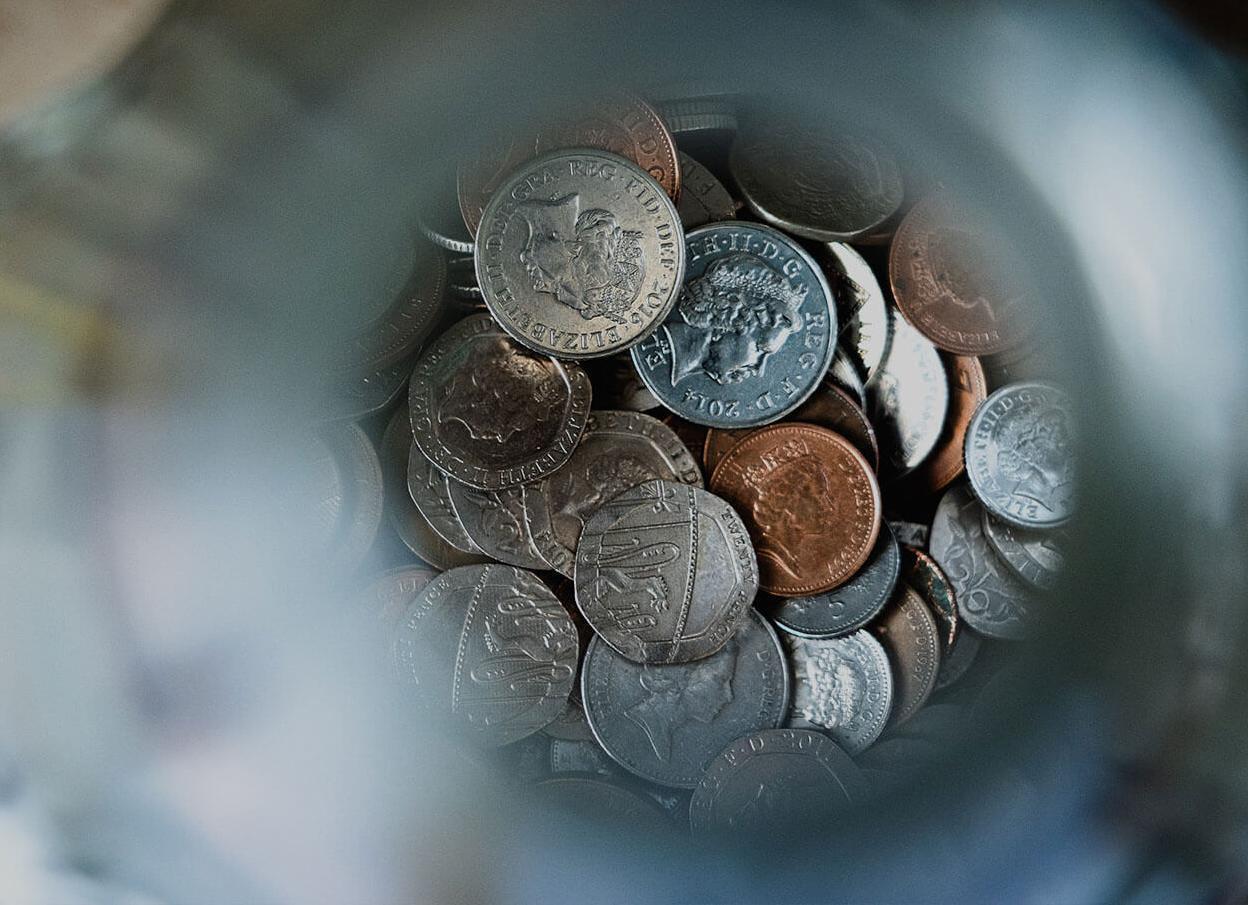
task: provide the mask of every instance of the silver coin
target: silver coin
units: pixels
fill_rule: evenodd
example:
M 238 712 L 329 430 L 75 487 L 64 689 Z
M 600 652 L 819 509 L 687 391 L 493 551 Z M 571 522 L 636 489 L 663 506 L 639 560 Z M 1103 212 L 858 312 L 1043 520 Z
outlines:
M 681 288 L 685 264 L 680 222 L 675 206 L 652 176 L 629 160 L 606 151 L 558 151 L 524 163 L 499 185 L 486 205 L 478 233 L 476 271 L 487 307 L 506 331 L 537 352 L 570 359 L 599 357 L 627 349 L 651 332 L 667 316 Z
M 679 152 L 680 168 L 682 175 L 682 189 L 676 205 L 683 228 L 687 231 L 712 222 L 736 219 L 737 203 L 720 181 L 704 166 L 683 152 Z
M 893 520 L 889 520 L 887 523 L 900 543 L 923 549 L 927 549 L 930 530 L 929 526 L 913 522 Z
M 872 269 L 859 253 L 847 244 L 834 242 L 825 244 L 826 274 L 837 304 L 841 347 L 853 355 L 859 372 L 869 379 L 873 376 L 885 357 L 891 335 L 891 326 L 885 295 Z
M 475 242 L 453 238 L 436 230 L 422 221 L 419 225 L 422 235 L 436 246 L 453 253 L 464 255 L 473 255 L 475 251 Z
M 1051 528 L 1067 521 L 1074 511 L 1076 475 L 1073 428 L 1073 410 L 1069 397 L 1056 386 L 1040 382 L 1011 384 L 994 392 L 978 407 L 967 430 L 965 442 L 966 470 L 975 494 L 993 516 L 1023 529 Z
M 622 353 L 617 355 L 595 360 L 588 368 L 594 388 L 593 395 L 595 405 L 601 409 L 621 409 L 639 412 L 647 412 L 661 407 L 661 403 L 646 387 L 637 374 L 630 355 Z
M 360 565 L 375 540 L 382 516 L 383 498 L 382 474 L 378 456 L 366 434 L 354 422 L 323 427 L 310 439 L 307 454 L 299 460 L 307 478 L 308 498 L 300 502 L 310 504 L 322 545 L 320 553 L 331 570 L 352 571 Z
M 620 770 L 592 737 L 585 741 L 573 741 L 558 739 L 551 739 L 549 748 L 550 770 L 552 774 L 568 773 L 593 774 L 604 776 L 620 775 Z
M 670 832 L 671 828 L 663 811 L 646 797 L 605 779 L 582 776 L 558 776 L 536 784 L 534 790 L 540 800 L 579 819 L 596 824 L 606 823 L 625 826 L 631 831 L 646 831 L 652 837 L 655 832 Z
M 568 463 L 551 476 L 525 486 L 524 507 L 534 545 L 551 567 L 568 576 L 573 576 L 577 547 L 586 523 L 605 501 L 648 480 L 660 479 L 702 487 L 702 475 L 692 454 L 671 428 L 654 418 L 634 411 L 592 411 L 584 435 Z
M 382 410 L 398 397 L 414 366 L 414 360 L 409 357 L 377 370 L 363 373 L 338 375 L 327 381 L 324 390 L 319 399 L 320 409 L 319 416 L 325 420 L 358 420 Z
M 624 657 L 643 663 L 679 663 L 708 657 L 723 647 L 748 617 L 758 588 L 758 569 L 754 549 L 742 520 L 726 501 L 695 486 L 651 479 L 606 501 L 587 522 L 576 550 L 574 581 L 577 606 L 595 632 Z
M 835 352 L 832 364 L 829 370 L 828 377 L 841 389 L 850 394 L 860 407 L 866 410 L 868 397 L 865 384 L 849 354 L 839 344 Z
M 780 725 L 788 708 L 789 678 L 785 658 L 775 633 L 756 611 L 749 609 L 749 618 L 727 644 L 712 656 L 690 663 L 657 665 L 636 663 L 619 655 L 598 637 L 591 642 L 582 669 L 582 697 L 590 726 L 600 744 L 617 763 L 638 776 L 667 787 L 694 788 L 708 763 L 732 740 L 750 732 Z
M 755 733 L 738 739 L 715 759 L 696 788 L 690 806 L 690 822 L 694 833 L 769 834 L 799 827 L 817 827 L 865 799 L 870 789 L 855 762 L 828 737 L 813 731 L 789 728 Z
M 864 629 L 841 637 L 824 639 L 807 639 L 780 633 L 788 653 L 793 685 L 792 700 L 787 725 L 794 728 L 815 729 L 826 733 L 851 755 L 863 751 L 877 739 L 887 725 L 894 699 L 894 679 L 885 650 L 879 641 Z
M 390 631 L 396 628 L 404 613 L 423 590 L 439 573 L 423 565 L 401 566 L 385 571 L 370 581 L 358 595 L 356 601 L 357 608 L 373 616 L 383 629 Z
M 409 408 L 415 443 L 433 464 L 453 479 L 480 489 L 499 489 L 542 478 L 565 463 L 579 442 L 591 405 L 591 389 L 588 377 L 578 365 L 531 353 L 515 345 L 487 314 L 476 314 L 459 321 L 434 342 L 419 359 L 409 384 Z
M 899 477 L 921 464 L 935 447 L 942 433 L 949 404 L 948 381 L 937 348 L 891 309 L 892 337 L 886 357 L 866 387 L 870 414 L 881 450 L 881 477 Z
M 711 130 L 734 131 L 739 127 L 735 99 L 729 94 L 712 94 L 713 95 L 676 98 L 660 101 L 658 109 L 670 132 L 675 135 Z M 681 170 L 683 179 L 688 180 L 687 172 L 682 162 Z M 687 183 L 682 181 L 682 190 Z
M 890 599 L 900 573 L 901 559 L 900 548 L 890 528 L 882 523 L 878 539 L 868 561 L 850 580 L 831 591 L 807 597 L 784 599 L 767 613 L 784 631 L 797 636 L 811 638 L 829 638 L 850 633 L 864 625 L 877 615 Z
M 633 360 L 643 381 L 670 410 L 692 422 L 718 428 L 751 427 L 776 421 L 799 406 L 816 388 L 826 373 L 834 355 L 837 321 L 830 288 L 812 257 L 791 239 L 768 227 L 735 221 L 707 225 L 687 233 L 688 265 L 685 285 L 675 309 L 654 334 L 632 349 Z
M 454 547 L 467 553 L 483 553 L 482 549 L 471 539 L 455 510 L 450 498 L 449 479 L 427 459 L 416 445 L 412 444 L 409 452 L 407 472 L 407 486 L 409 495 L 421 515 L 441 538 Z
M 997 557 L 983 534 L 981 505 L 967 486 L 958 483 L 944 494 L 937 508 L 930 537 L 929 551 L 954 587 L 959 613 L 966 624 L 979 633 L 992 638 L 1019 639 L 1025 635 L 1031 614 L 1031 596 L 1027 589 Z
M 545 735 L 558 740 L 576 742 L 592 742 L 597 746 L 585 716 L 583 708 L 579 701 L 579 689 L 574 687 L 570 700 L 560 715 L 542 730 Z M 582 638 L 582 645 L 587 645 L 587 640 Z
M 469 538 L 485 555 L 504 563 L 526 569 L 541 570 L 551 568 L 535 544 L 529 529 L 525 511 L 525 492 L 523 487 L 511 487 L 498 490 L 481 490 L 453 481 L 448 481 L 449 498 L 455 515 Z
M 1060 530 L 1030 531 L 1018 528 L 996 519 L 985 509 L 983 516 L 983 530 L 992 548 L 1011 570 L 1030 585 L 1039 589 L 1050 590 L 1055 586 L 1064 568 L 1064 554 L 1061 546 L 1066 537 Z
M 934 689 L 939 667 L 942 642 L 939 627 L 933 614 L 914 587 L 903 586 L 872 629 L 884 645 L 893 668 L 896 695 L 891 720 L 893 726 L 905 722 L 921 708 Z
M 509 566 L 490 564 L 459 567 L 443 573 L 427 585 L 403 616 L 395 643 L 396 662 L 417 704 L 433 714 L 443 716 L 485 745 L 504 745 L 533 734 L 556 718 L 566 705 L 575 680 L 578 656 L 578 638 L 567 612 L 551 592 L 534 574 Z

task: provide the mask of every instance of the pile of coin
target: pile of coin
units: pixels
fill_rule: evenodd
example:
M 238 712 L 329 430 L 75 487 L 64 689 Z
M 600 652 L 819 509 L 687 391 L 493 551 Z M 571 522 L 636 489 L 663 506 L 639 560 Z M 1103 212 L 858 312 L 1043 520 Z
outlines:
M 983 218 L 939 186 L 911 199 L 901 166 L 880 140 L 843 126 L 781 119 L 764 107 L 721 95 L 666 101 L 675 130 L 655 107 L 628 95 L 498 141 L 493 151 L 459 163 L 459 230 L 426 211 L 411 281 L 356 345 L 356 373 L 334 407 L 380 435 L 380 464 L 359 425 L 329 426 L 321 433 L 327 551 L 340 566 L 357 567 L 381 514 L 409 553 L 373 553 L 399 563 L 369 579 L 358 601 L 381 620 L 407 700 L 444 729 L 484 748 L 544 798 L 601 818 L 691 826 L 696 833 L 772 831 L 842 810 L 918 766 L 934 739 L 960 726 L 958 690 L 981 664 L 1006 662 L 1062 572 L 1063 525 L 1072 517 L 1075 485 L 1071 399 L 1051 381 L 1021 380 L 1036 319 L 1027 293 L 1011 282 L 1011 259 Z

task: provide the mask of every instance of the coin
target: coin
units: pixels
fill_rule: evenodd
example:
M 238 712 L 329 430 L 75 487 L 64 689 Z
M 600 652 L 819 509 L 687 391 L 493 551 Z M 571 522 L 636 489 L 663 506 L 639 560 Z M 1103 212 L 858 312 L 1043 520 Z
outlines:
M 816 729 L 827 734 L 850 755 L 860 753 L 878 738 L 887 724 L 894 697 L 894 679 L 885 650 L 879 641 L 864 629 L 836 638 L 812 639 L 782 634 L 781 638 L 788 652 L 793 684 L 792 701 L 787 726 L 794 728 Z
M 591 149 L 626 158 L 633 167 L 639 168 L 657 182 L 668 197 L 675 199 L 680 195 L 681 175 L 674 142 L 663 121 L 652 107 L 637 98 L 623 97 L 601 102 L 585 115 L 548 123 L 526 135 L 515 135 L 491 151 L 461 166 L 458 177 L 459 205 L 470 234 L 477 237 L 480 224 L 487 220 L 485 210 L 489 201 L 506 190 L 507 178 L 538 156 L 567 148 Z
M 1030 596 L 1026 588 L 995 555 L 983 534 L 981 505 L 966 485 L 956 484 L 946 492 L 937 508 L 930 536 L 929 551 L 953 585 L 960 615 L 967 626 L 991 638 L 1018 639 L 1024 637 L 1031 615 Z
M 868 398 L 866 387 L 848 353 L 838 345 L 829 371 L 828 376 L 837 386 L 852 396 L 856 403 L 861 407 L 866 407 Z
M 407 485 L 409 496 L 422 516 L 440 537 L 457 549 L 469 553 L 479 554 L 483 552 L 468 534 L 455 510 L 450 497 L 449 479 L 429 461 L 415 444 L 411 444 L 408 458 Z
M 414 360 L 405 358 L 374 371 L 335 375 L 323 383 L 323 391 L 319 398 L 324 420 L 358 420 L 385 408 L 398 397 L 414 365 Z
M 834 242 L 825 244 L 822 259 L 825 263 L 824 269 L 836 303 L 841 326 L 839 339 L 844 349 L 852 353 L 860 373 L 869 379 L 882 363 L 890 340 L 890 322 L 885 295 L 870 266 L 856 250 L 844 243 Z
M 1029 531 L 1021 529 L 995 519 L 985 510 L 983 516 L 983 532 L 993 549 L 1004 563 L 1019 577 L 1035 588 L 1049 590 L 1055 587 L 1064 566 L 1064 556 L 1060 543 L 1066 538 L 1060 531 Z
M 1038 382 L 1012 384 L 995 391 L 978 409 L 967 430 L 965 452 L 967 470 L 972 489 L 988 511 L 1001 520 L 1024 529 L 1049 528 L 1066 522 L 1073 513 L 1076 482 L 1072 406 L 1069 397 L 1054 385 Z
M 934 689 L 940 661 L 941 639 L 935 618 L 917 591 L 904 583 L 872 629 L 887 651 L 894 672 L 895 696 L 891 722 L 895 725 L 906 721 L 922 707 Z
M 310 440 L 306 458 L 301 462 L 308 467 L 309 492 L 314 499 L 315 515 L 322 527 L 319 535 L 324 541 L 323 552 L 330 569 L 350 572 L 360 565 L 376 537 L 382 516 L 383 500 L 382 476 L 377 454 L 365 433 L 354 422 L 324 426 Z
M 743 513 L 758 555 L 761 589 L 783 596 L 801 596 L 822 593 L 843 584 L 861 568 L 872 552 L 881 527 L 881 500 L 879 487 L 867 461 L 846 440 L 824 428 L 800 424 L 777 424 L 755 432 L 731 449 L 711 476 L 710 487 Z
M 1019 270 L 999 242 L 991 241 L 984 225 L 947 193 L 937 192 L 915 205 L 899 226 L 890 248 L 889 272 L 894 298 L 906 320 L 942 350 L 961 355 L 983 355 L 999 352 L 1017 345 L 1025 330 L 1027 314 L 1020 290 L 1005 277 Z
M 462 319 L 434 342 L 419 359 L 409 384 L 409 405 L 414 438 L 422 453 L 450 478 L 481 489 L 500 489 L 544 477 L 566 462 L 583 433 L 591 402 L 590 380 L 579 366 L 530 353 L 514 344 L 485 313 Z
M 916 590 L 938 621 L 942 629 L 942 653 L 949 653 L 958 638 L 959 620 L 954 590 L 948 579 L 933 558 L 917 547 L 907 544 L 901 546 L 902 574 L 905 582 Z
M 652 479 L 603 502 L 586 524 L 576 551 L 574 574 L 577 604 L 585 618 L 606 643 L 627 658 L 644 663 L 678 663 L 708 657 L 723 647 L 752 611 L 750 607 L 758 588 L 758 566 L 745 526 L 730 504 L 698 487 Z
M 662 479 L 702 487 L 702 476 L 692 455 L 672 430 L 653 417 L 635 412 L 600 410 L 591 412 L 585 432 L 568 463 L 548 477 L 524 487 L 524 508 L 533 542 L 549 566 L 566 575 L 573 575 L 577 545 L 587 522 L 604 502 L 647 480 Z
M 928 547 L 930 526 L 907 521 L 889 520 L 888 525 L 893 531 L 899 542 L 922 548 Z
M 621 409 L 640 412 L 647 412 L 661 407 L 659 400 L 645 387 L 637 373 L 630 356 L 626 352 L 588 362 L 587 366 L 593 386 L 593 397 L 595 405 L 602 409 Z
M 525 508 L 525 492 L 523 487 L 511 487 L 498 490 L 481 490 L 453 481 L 448 481 L 448 492 L 454 513 L 467 535 L 478 548 L 491 558 L 520 568 L 539 570 L 550 568 L 529 531 Z
M 811 257 L 791 239 L 768 227 L 730 220 L 694 229 L 687 234 L 688 264 L 684 287 L 676 306 L 659 329 L 632 349 L 633 360 L 643 381 L 662 403 L 685 419 L 712 427 L 736 428 L 755 426 L 778 420 L 797 407 L 815 390 L 829 367 L 835 348 L 836 316 L 827 282 Z
M 782 629 L 794 635 L 811 638 L 827 638 L 850 633 L 873 619 L 891 598 L 901 570 L 901 552 L 891 530 L 886 524 L 881 526 L 875 546 L 865 565 L 849 580 L 834 590 L 812 596 L 782 599 L 774 608 L 768 608 L 766 612 Z
M 886 358 L 867 385 L 869 411 L 881 450 L 881 478 L 896 478 L 912 470 L 925 460 L 935 447 L 942 433 L 948 406 L 949 388 L 941 360 L 935 347 L 892 311 L 892 338 Z
M 676 205 L 683 228 L 687 231 L 714 221 L 735 220 L 737 208 L 735 200 L 719 180 L 705 167 L 683 152 L 679 152 L 680 165 L 682 176 L 682 189 Z
M 660 112 L 670 131 L 675 135 L 687 136 L 691 133 L 711 131 L 732 132 L 738 128 L 736 107 L 731 97 L 723 95 L 676 98 L 662 101 L 659 105 Z M 682 196 L 688 185 L 689 176 L 682 163 Z
M 620 775 L 619 768 L 592 737 L 586 741 L 571 741 L 554 738 L 549 742 L 549 764 L 551 774 L 569 773 L 592 774 L 609 777 Z
M 443 573 L 427 585 L 403 616 L 395 643 L 395 660 L 417 703 L 436 714 L 444 715 L 485 745 L 504 745 L 535 733 L 556 718 L 565 707 L 575 678 L 578 650 L 576 632 L 563 606 L 534 574 L 509 566 L 490 564 L 459 567 Z
M 755 733 L 738 739 L 715 758 L 696 788 L 690 807 L 691 829 L 696 833 L 731 833 L 762 834 L 805 825 L 816 827 L 865 799 L 869 789 L 857 765 L 835 742 L 820 733 L 798 729 L 782 729 Z
M 702 450 L 702 461 L 704 469 L 708 475 L 713 473 L 714 469 L 733 446 L 752 433 L 753 429 L 732 429 L 709 428 L 706 432 Z
M 445 234 L 420 220 L 419 227 L 422 235 L 435 246 L 452 253 L 463 255 L 472 255 L 475 251 L 475 242 L 456 238 Z
M 558 776 L 536 784 L 534 790 L 543 802 L 587 822 L 604 822 L 615 825 L 622 824 L 633 831 L 644 830 L 650 833 L 672 831 L 664 813 L 648 799 L 617 784 L 601 779 L 578 776 Z
M 422 565 L 405 565 L 388 570 L 373 578 L 357 596 L 358 608 L 372 613 L 385 629 L 395 629 L 408 606 L 414 601 L 427 584 L 437 576 L 437 572 Z
M 591 742 L 597 747 L 585 716 L 583 707 L 579 700 L 579 690 L 574 686 L 569 702 L 560 715 L 542 730 L 547 735 L 556 740 L 579 742 Z M 587 639 L 582 639 L 578 631 L 578 640 L 582 651 L 586 650 L 592 635 Z
M 708 763 L 734 739 L 750 732 L 780 725 L 786 713 L 789 699 L 789 676 L 783 652 L 773 629 L 751 608 L 744 624 L 716 654 L 694 662 L 675 664 L 639 664 L 617 654 L 599 636 L 591 642 L 582 673 L 582 695 L 589 724 L 603 749 L 625 769 L 654 783 L 681 788 L 694 788 Z
M 941 353 L 950 384 L 949 404 L 942 432 L 933 450 L 922 464 L 908 476 L 909 480 L 933 493 L 944 489 L 965 471 L 963 453 L 967 428 L 978 406 L 989 394 L 984 370 L 978 358 Z
M 937 676 L 935 690 L 939 691 L 957 682 L 973 664 L 981 644 L 979 637 L 969 630 L 960 630 L 951 649 L 943 653 Z
M 502 327 L 518 341 L 536 351 L 566 359 L 594 358 L 625 350 L 650 334 L 672 309 L 684 278 L 685 256 L 677 208 L 648 174 L 626 159 L 606 152 L 558 151 L 530 161 L 509 175 L 486 207 L 479 236 L 476 264 L 477 279 L 488 309 Z
M 688 449 L 693 452 L 703 449 L 708 431 L 707 427 L 693 423 L 671 412 L 667 412 L 660 419 L 663 423 L 674 431 Z

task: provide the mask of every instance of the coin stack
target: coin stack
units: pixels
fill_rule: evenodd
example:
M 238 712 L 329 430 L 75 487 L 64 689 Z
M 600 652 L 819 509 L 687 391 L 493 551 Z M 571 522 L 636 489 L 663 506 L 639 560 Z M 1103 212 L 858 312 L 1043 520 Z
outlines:
M 1015 269 L 985 219 L 939 186 L 915 193 L 883 142 L 840 125 L 787 121 L 739 98 L 710 94 L 663 102 L 675 129 L 648 102 L 626 95 L 497 142 L 497 150 L 460 163 L 456 185 L 462 229 L 427 215 L 411 281 L 367 336 L 377 354 L 363 355 L 334 411 L 380 427 L 380 463 L 356 424 L 325 428 L 327 543 L 339 565 L 358 566 L 382 516 L 411 554 L 367 583 L 359 599 L 380 618 L 408 701 L 468 744 L 487 748 L 542 797 L 599 818 L 691 827 L 695 833 L 769 832 L 827 816 L 904 777 L 962 718 L 957 689 L 982 665 L 1007 661 L 1062 572 L 1063 526 L 1073 513 L 1072 401 L 1051 381 L 1000 379 L 1020 372 L 1037 322 L 1029 298 L 1008 279 Z M 407 381 L 406 404 L 390 405 Z

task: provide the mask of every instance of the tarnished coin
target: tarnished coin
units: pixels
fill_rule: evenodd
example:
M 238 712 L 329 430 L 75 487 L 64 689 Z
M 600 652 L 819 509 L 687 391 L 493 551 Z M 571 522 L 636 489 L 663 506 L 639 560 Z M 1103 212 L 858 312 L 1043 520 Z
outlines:
M 880 457 L 878 442 L 873 427 L 863 411 L 846 392 L 826 378 L 818 389 L 787 420 L 809 423 L 830 429 L 847 440 L 861 453 L 873 470 L 878 472 Z
M 472 542 L 489 557 L 504 563 L 526 569 L 543 570 L 551 567 L 538 548 L 529 530 L 525 509 L 525 491 L 523 487 L 511 487 L 498 490 L 481 490 L 453 481 L 448 481 L 449 496 L 455 516 Z
M 893 668 L 895 696 L 891 722 L 895 725 L 904 722 L 919 710 L 934 690 L 940 662 L 942 641 L 935 618 L 915 589 L 904 583 L 872 629 L 883 644 Z
M 870 266 L 856 250 L 844 243 L 832 242 L 824 246 L 825 273 L 837 304 L 841 346 L 852 354 L 860 373 L 867 379 L 871 378 L 884 359 L 891 335 L 891 326 L 885 295 Z
M 623 824 L 632 831 L 671 832 L 671 827 L 661 809 L 645 797 L 619 785 L 602 779 L 583 776 L 558 776 L 536 784 L 534 790 L 540 800 L 587 822 L 617 824 Z
M 1031 597 L 1027 589 L 997 557 L 983 534 L 981 505 L 966 485 L 957 483 L 946 492 L 937 508 L 930 537 L 929 552 L 941 567 L 954 589 L 960 616 L 970 628 L 991 638 L 1020 639 L 1025 635 L 1031 615 Z
M 907 544 L 921 548 L 927 548 L 930 530 L 930 526 L 908 521 L 889 520 L 888 524 L 893 531 L 899 543 Z
M 643 663 L 680 663 L 707 657 L 722 648 L 752 612 L 750 606 L 758 589 L 758 565 L 744 524 L 728 502 L 693 486 L 652 479 L 603 502 L 585 526 L 576 550 L 574 578 L 578 608 L 604 641 L 627 658 Z
M 574 741 L 552 738 L 549 744 L 549 759 L 551 774 L 581 773 L 611 777 L 620 775 L 621 771 L 592 736 L 588 740 Z M 588 731 L 587 721 L 585 725 Z
M 383 482 L 378 456 L 367 436 L 355 423 L 327 425 L 310 438 L 306 453 L 299 458 L 301 485 L 306 487 L 306 496 L 300 503 L 301 510 L 311 509 L 318 528 L 317 535 L 322 544 L 321 554 L 331 569 L 350 572 L 360 565 L 377 535 L 383 508 Z
M 736 202 L 718 179 L 704 166 L 681 151 L 679 155 L 682 177 L 682 189 L 676 205 L 683 228 L 687 231 L 714 221 L 735 220 L 737 209 Z
M 976 496 L 993 516 L 1023 529 L 1050 528 L 1068 521 L 1075 507 L 1076 470 L 1073 411 L 1069 397 L 1054 385 L 1038 382 L 1011 384 L 996 391 L 979 407 L 967 430 L 965 453 L 967 473 Z
M 732 740 L 750 732 L 780 725 L 786 714 L 789 700 L 789 674 L 776 632 L 751 608 L 745 622 L 720 651 L 696 662 L 677 664 L 638 664 L 617 654 L 598 637 L 591 642 L 582 671 L 582 694 L 586 715 L 596 738 L 609 755 L 628 770 L 657 784 L 682 788 L 694 788 L 708 763 Z
M 702 452 L 702 463 L 706 474 L 711 475 L 718 464 L 733 446 L 752 433 L 753 429 L 731 429 L 709 428 L 706 432 Z
M 321 416 L 326 420 L 358 420 L 385 408 L 398 397 L 415 363 L 411 358 L 404 358 L 395 363 L 372 371 L 335 375 L 325 381 L 324 390 L 320 398 L 322 403 Z
M 388 570 L 373 578 L 359 594 L 357 600 L 358 608 L 373 615 L 385 630 L 391 630 L 396 627 L 405 612 L 423 590 L 440 573 L 423 565 L 405 565 Z
M 869 790 L 859 768 L 836 743 L 821 733 L 799 729 L 783 729 L 757 733 L 738 739 L 715 759 L 696 788 L 690 807 L 691 830 L 700 834 L 742 834 L 756 836 L 818 826 L 865 799 Z
M 578 365 L 532 354 L 513 343 L 485 313 L 465 318 L 450 328 L 420 358 L 409 382 L 409 406 L 414 439 L 424 456 L 454 480 L 483 489 L 501 489 L 544 477 L 565 463 L 579 442 L 591 405 L 591 390 L 588 377 Z
M 476 260 L 477 280 L 490 313 L 515 340 L 543 354 L 569 359 L 600 358 L 629 348 L 654 330 L 670 312 L 680 290 L 685 270 L 683 232 L 675 206 L 659 186 L 642 168 L 621 157 L 601 151 L 558 151 L 527 162 L 508 176 L 486 207 L 478 237 Z
M 864 565 L 875 545 L 881 525 L 881 500 L 879 487 L 868 463 L 843 437 L 823 428 L 801 424 L 776 424 L 753 433 L 731 449 L 710 477 L 710 489 L 732 503 L 744 517 L 758 555 L 761 589 L 782 596 L 802 596 L 826 592 L 844 583 Z
M 668 408 L 691 421 L 712 427 L 735 428 L 755 426 L 778 420 L 799 406 L 816 388 L 827 371 L 834 352 L 837 322 L 830 289 L 818 265 L 795 241 L 768 227 L 730 220 L 698 228 L 687 234 L 688 263 L 684 288 L 675 307 L 659 329 L 631 350 L 640 378 Z
M 1056 584 L 1064 567 L 1064 554 L 1061 546 L 1066 537 L 1060 530 L 1030 531 L 1018 528 L 995 519 L 985 510 L 983 516 L 983 530 L 991 546 L 1005 564 L 1019 577 L 1035 588 L 1051 590 Z
M 949 195 L 938 192 L 915 205 L 901 223 L 890 247 L 889 272 L 894 298 L 906 320 L 941 349 L 961 355 L 985 355 L 1002 351 L 1017 344 L 1026 331 L 1029 315 L 1021 289 L 1009 279 L 1021 271 L 999 241 L 991 240 L 989 231 Z
M 411 444 L 407 472 L 407 486 L 410 497 L 425 520 L 445 541 L 461 551 L 479 554 L 483 552 L 468 534 L 455 510 L 450 497 L 449 478 L 429 461 L 415 444 Z
M 793 684 L 792 701 L 787 725 L 794 728 L 815 729 L 826 733 L 850 755 L 860 753 L 878 738 L 886 726 L 893 703 L 895 682 L 885 649 L 878 640 L 864 629 L 837 638 L 811 639 L 782 634 L 781 638 L 788 652 Z
M 524 487 L 524 509 L 533 543 L 550 567 L 570 577 L 573 573 L 577 547 L 586 523 L 604 502 L 648 480 L 660 479 L 702 487 L 702 476 L 692 455 L 672 430 L 656 419 L 634 411 L 591 411 L 585 434 L 567 464 L 550 476 Z
M 869 411 L 881 450 L 881 478 L 897 478 L 914 469 L 927 458 L 939 440 L 944 426 L 949 400 L 949 389 L 942 362 L 936 348 L 892 311 L 892 337 L 886 358 L 867 385 Z
M 943 490 L 964 472 L 964 450 L 966 431 L 977 408 L 987 398 L 988 388 L 984 370 L 977 357 L 959 356 L 942 353 L 950 388 L 949 404 L 943 429 L 934 449 L 920 466 L 907 476 L 909 481 L 931 493 Z
M 623 157 L 654 179 L 668 197 L 675 199 L 680 195 L 681 173 L 674 142 L 663 121 L 649 105 L 637 98 L 623 97 L 600 103 L 584 115 L 547 123 L 526 135 L 516 135 L 461 167 L 458 178 L 459 205 L 470 234 L 477 237 L 479 227 L 487 218 L 484 212 L 488 202 L 507 189 L 508 177 L 535 157 L 568 148 L 592 149 Z
M 786 632 L 807 638 L 828 638 L 849 633 L 864 625 L 877 615 L 891 598 L 900 573 L 901 563 L 900 549 L 889 526 L 885 523 L 880 529 L 877 541 L 866 564 L 849 580 L 834 590 L 812 596 L 782 599 L 774 608 L 767 608 L 767 614 Z
M 851 241 L 868 234 L 885 222 L 900 206 L 904 196 L 901 174 L 895 158 L 878 143 L 864 136 L 856 136 L 843 129 L 822 129 L 777 122 L 770 118 L 749 117 L 743 123 L 730 152 L 730 168 L 748 207 L 765 222 L 799 236 L 823 242 Z
M 509 566 L 491 564 L 460 567 L 443 573 L 427 585 L 403 616 L 395 643 L 396 662 L 415 699 L 423 707 L 448 719 L 486 745 L 505 745 L 536 732 L 556 718 L 565 707 L 575 679 L 578 648 L 576 632 L 562 604 L 534 574 Z
M 947 653 L 952 649 L 959 634 L 960 623 L 953 587 L 936 561 L 924 551 L 914 546 L 907 544 L 901 546 L 902 570 L 903 580 L 917 591 L 939 623 L 942 637 L 942 654 Z

